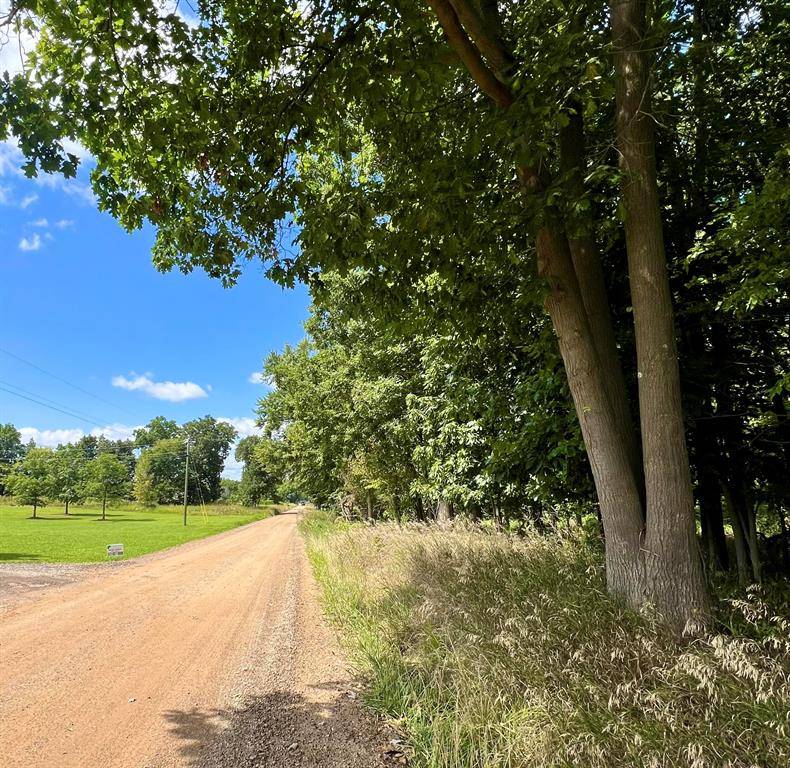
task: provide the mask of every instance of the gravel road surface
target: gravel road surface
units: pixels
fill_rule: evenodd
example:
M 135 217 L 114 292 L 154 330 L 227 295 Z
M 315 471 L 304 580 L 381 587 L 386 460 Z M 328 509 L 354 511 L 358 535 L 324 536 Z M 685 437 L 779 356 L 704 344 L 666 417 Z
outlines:
M 313 766 L 365 768 L 403 762 L 388 733 L 362 709 L 333 634 L 322 621 L 315 588 L 296 527 L 297 513 L 278 516 L 117 566 L 76 568 L 4 565 L 0 575 L 0 766 L 7 768 L 161 768 L 169 767 L 226 768 Z

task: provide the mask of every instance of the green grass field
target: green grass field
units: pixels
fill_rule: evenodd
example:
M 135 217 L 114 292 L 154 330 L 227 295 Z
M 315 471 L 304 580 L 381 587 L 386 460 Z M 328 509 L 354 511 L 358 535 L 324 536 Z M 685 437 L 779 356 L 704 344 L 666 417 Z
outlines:
M 30 519 L 31 507 L 0 506 L 0 561 L 86 563 L 107 561 L 107 544 L 124 543 L 124 560 L 222 532 L 270 516 L 278 508 L 271 506 L 254 509 L 227 505 L 206 506 L 205 513 L 198 507 L 189 509 L 187 527 L 183 526 L 182 509 L 178 507 L 159 507 L 151 509 L 130 504 L 107 509 L 107 521 L 100 521 L 101 510 L 94 505 L 73 507 L 66 517 L 61 506 L 39 507 L 37 520 Z

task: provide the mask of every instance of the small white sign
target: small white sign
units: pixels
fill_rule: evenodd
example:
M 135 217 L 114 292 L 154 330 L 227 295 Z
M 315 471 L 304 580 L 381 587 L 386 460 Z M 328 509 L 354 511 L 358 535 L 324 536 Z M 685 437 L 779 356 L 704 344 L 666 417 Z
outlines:
M 119 556 L 123 556 L 124 552 L 124 545 L 119 543 L 120 544 L 112 544 L 107 546 L 107 552 L 108 556 L 112 557 Z

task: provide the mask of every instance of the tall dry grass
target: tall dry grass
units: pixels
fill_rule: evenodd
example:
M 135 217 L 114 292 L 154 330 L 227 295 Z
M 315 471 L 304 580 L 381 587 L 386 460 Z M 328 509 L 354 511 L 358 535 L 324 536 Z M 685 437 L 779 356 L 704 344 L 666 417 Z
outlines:
M 458 527 L 448 530 L 419 526 L 342 527 L 316 512 L 302 522 L 311 559 L 322 587 L 328 612 L 340 626 L 355 664 L 368 683 L 367 703 L 396 722 L 414 748 L 413 764 L 435 768 L 487 768 L 495 766 L 578 766 L 608 768 L 619 766 L 777 767 L 790 765 L 790 621 L 774 614 L 754 595 L 732 607 L 752 636 L 721 633 L 679 644 L 649 620 L 623 609 L 605 593 L 600 553 L 581 531 L 565 535 L 513 537 Z

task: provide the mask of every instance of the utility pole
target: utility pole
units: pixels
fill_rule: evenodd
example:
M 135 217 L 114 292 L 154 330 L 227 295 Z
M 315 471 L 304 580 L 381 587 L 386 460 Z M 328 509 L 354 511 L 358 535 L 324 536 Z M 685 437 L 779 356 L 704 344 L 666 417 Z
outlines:
M 189 437 L 186 440 L 186 459 L 185 468 L 184 491 L 183 521 L 183 525 L 187 526 L 187 516 L 188 494 L 188 484 L 189 462 Z

